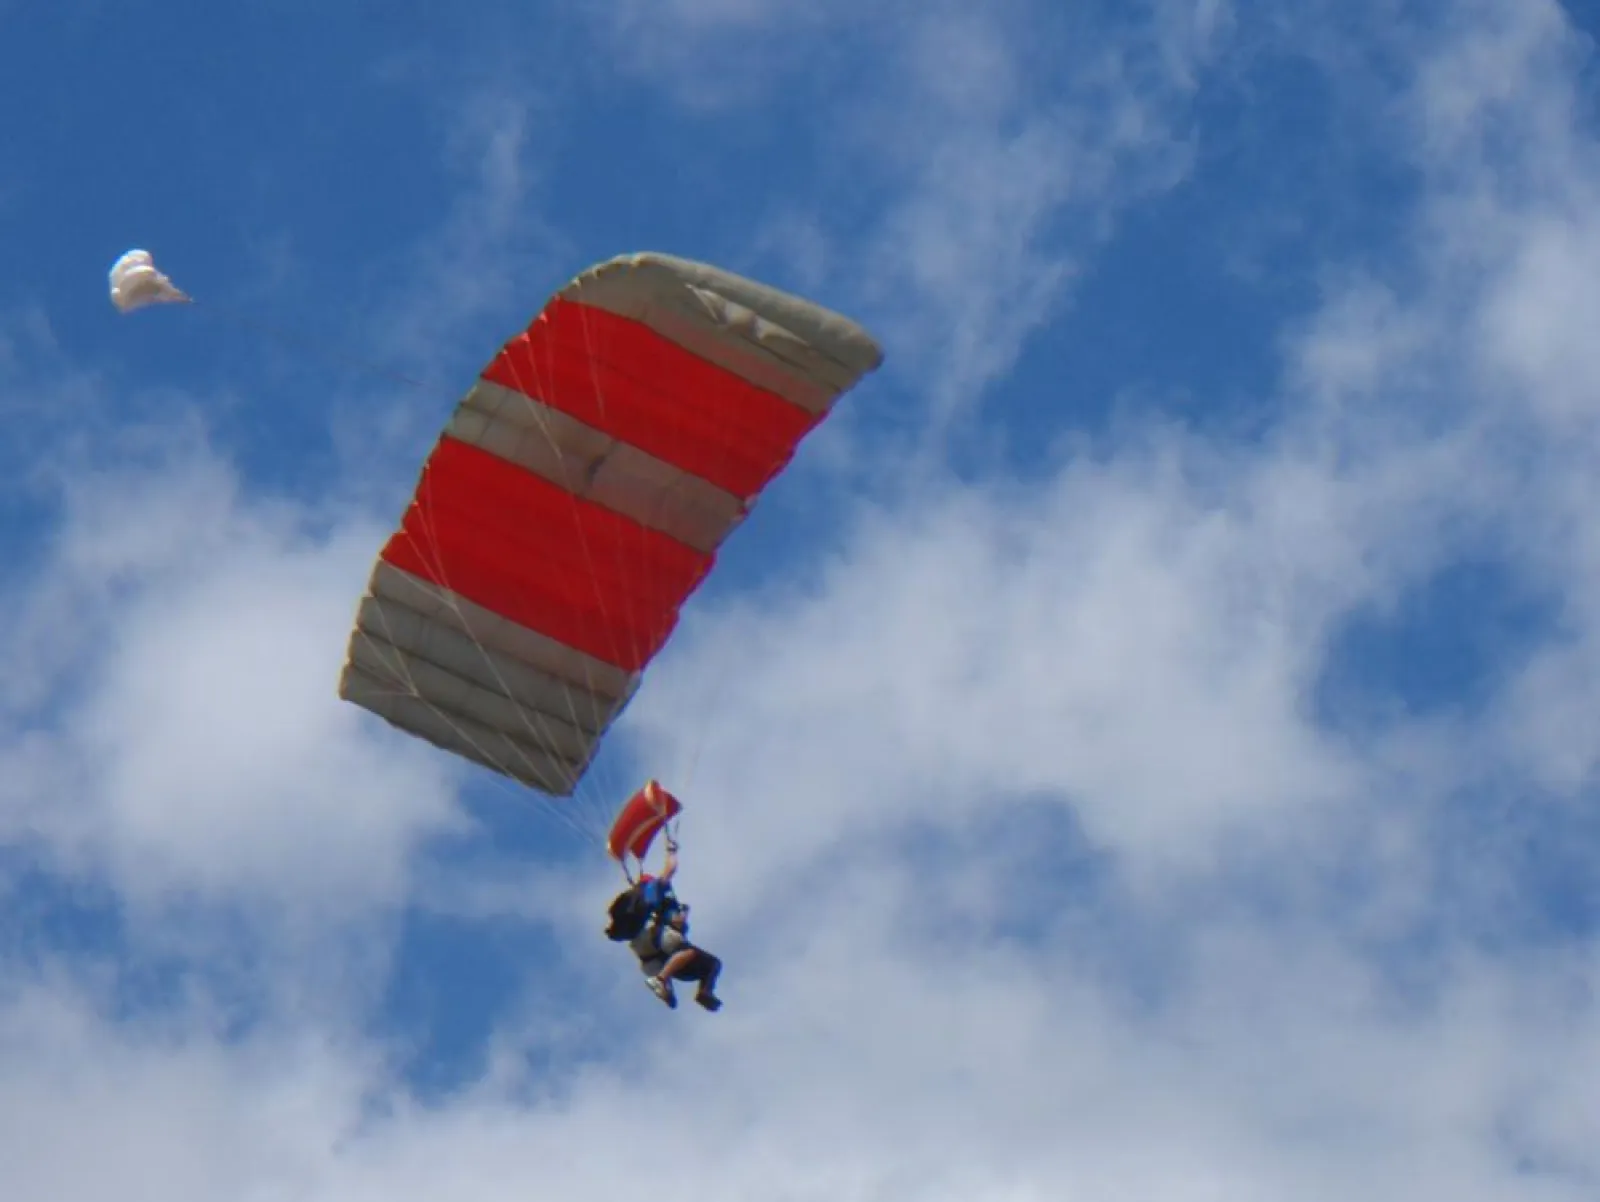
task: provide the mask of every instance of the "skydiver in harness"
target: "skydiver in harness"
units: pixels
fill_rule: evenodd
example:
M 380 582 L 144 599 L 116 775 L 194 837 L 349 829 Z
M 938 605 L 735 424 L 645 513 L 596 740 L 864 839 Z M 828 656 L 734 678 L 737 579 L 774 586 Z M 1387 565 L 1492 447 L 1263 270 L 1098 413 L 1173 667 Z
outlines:
M 677 843 L 669 836 L 666 842 L 666 857 L 660 875 L 643 874 L 629 892 L 637 895 L 636 912 L 643 911 L 642 924 L 628 943 L 646 976 L 646 984 L 668 1008 L 677 1008 L 674 980 L 698 983 L 694 1000 L 706 1010 L 714 1012 L 723 1004 L 714 991 L 722 966 L 719 958 L 689 941 L 689 908 L 674 895 L 671 882 L 677 868 Z M 614 902 L 613 931 L 617 928 Z

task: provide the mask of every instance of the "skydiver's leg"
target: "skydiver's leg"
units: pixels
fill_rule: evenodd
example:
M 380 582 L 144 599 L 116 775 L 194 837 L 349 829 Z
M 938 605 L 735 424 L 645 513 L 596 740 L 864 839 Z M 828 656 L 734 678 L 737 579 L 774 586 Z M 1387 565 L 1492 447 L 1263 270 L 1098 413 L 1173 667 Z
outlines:
M 698 949 L 691 946 L 685 946 L 671 956 L 666 962 L 658 974 L 662 979 L 670 981 L 675 978 L 690 979 L 695 978 L 686 975 L 686 971 L 690 969 L 695 959 Z
M 715 994 L 715 987 L 722 969 L 722 963 L 718 957 L 701 949 L 697 949 L 702 962 L 698 967 L 697 975 L 700 983 L 695 995 L 695 1001 L 707 1010 L 714 1011 L 720 1009 L 722 1002 Z
M 670 958 L 660 975 L 665 978 L 700 982 L 694 999 L 708 1010 L 717 1010 L 721 1004 L 714 991 L 723 965 L 719 958 L 701 948 L 690 946 L 682 949 Z

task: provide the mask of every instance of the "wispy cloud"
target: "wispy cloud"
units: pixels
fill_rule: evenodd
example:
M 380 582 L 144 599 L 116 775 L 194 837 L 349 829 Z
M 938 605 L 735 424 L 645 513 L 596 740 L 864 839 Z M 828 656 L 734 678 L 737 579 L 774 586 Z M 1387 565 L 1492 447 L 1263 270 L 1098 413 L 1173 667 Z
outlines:
M 562 238 L 540 217 L 541 136 L 535 113 L 538 95 L 486 84 L 445 107 L 440 119 L 447 136 L 437 151 L 461 184 L 437 227 L 419 230 L 416 242 L 400 249 L 377 282 L 384 298 L 368 307 L 360 343 L 368 360 L 414 380 L 414 386 L 387 383 L 364 389 L 340 412 L 335 434 L 354 483 L 377 487 L 377 495 L 393 502 L 396 464 L 417 461 L 442 422 L 442 415 L 502 342 L 530 319 L 571 266 L 559 266 Z
M 342 896 L 369 901 L 400 896 L 410 842 L 450 821 L 443 781 L 425 756 L 405 746 L 383 750 L 358 738 L 354 713 L 336 701 L 332 682 L 378 530 L 359 520 L 329 534 L 315 515 L 288 504 L 243 499 L 233 473 L 198 443 L 145 466 L 78 474 L 65 487 L 65 523 L 31 590 L 13 597 L 14 663 L 35 666 L 15 714 L 25 732 L 8 749 L 6 826 L 12 839 L 32 841 L 44 863 L 109 876 L 125 896 L 160 903 L 170 896 L 259 897 L 277 906 L 327 907 Z
M 1061 305 L 1078 264 L 1112 230 L 1120 210 L 1181 180 L 1187 163 L 1181 106 L 1224 23 L 1215 4 L 1164 5 L 1126 21 L 1078 22 L 1053 6 L 1011 2 L 978 12 L 964 5 L 893 5 L 882 8 L 687 3 L 669 6 L 625 6 L 611 13 L 617 43 L 636 49 L 628 61 L 713 125 L 723 110 L 711 101 L 718 83 L 732 79 L 744 101 L 757 94 L 776 99 L 792 88 L 808 110 L 797 135 L 817 147 L 827 189 L 816 202 L 774 197 L 775 230 L 757 235 L 758 246 L 798 254 L 797 271 L 812 281 L 826 271 L 829 289 L 889 339 L 891 371 L 906 378 L 940 422 L 975 406 L 981 393 L 1013 364 L 1025 341 Z M 867 180 L 887 198 L 868 215 L 854 196 Z M 794 122 L 784 121 L 784 138 L 797 136 Z

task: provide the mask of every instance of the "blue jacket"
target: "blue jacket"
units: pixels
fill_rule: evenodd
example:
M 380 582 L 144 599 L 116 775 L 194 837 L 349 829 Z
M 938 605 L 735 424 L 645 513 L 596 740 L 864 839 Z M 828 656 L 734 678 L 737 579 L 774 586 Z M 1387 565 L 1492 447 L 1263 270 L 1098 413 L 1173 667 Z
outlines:
M 652 911 L 669 912 L 677 907 L 679 903 L 672 889 L 671 883 L 657 878 L 652 878 L 643 884 L 641 895 L 646 906 Z

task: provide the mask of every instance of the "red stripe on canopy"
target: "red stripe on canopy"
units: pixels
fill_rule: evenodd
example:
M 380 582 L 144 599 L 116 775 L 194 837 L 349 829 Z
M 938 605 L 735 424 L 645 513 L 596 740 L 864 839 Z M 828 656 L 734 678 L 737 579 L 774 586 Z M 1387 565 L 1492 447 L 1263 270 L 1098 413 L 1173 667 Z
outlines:
M 630 672 L 641 669 L 659 650 L 676 625 L 680 606 L 711 568 L 713 557 L 591 502 L 579 499 L 538 475 L 452 437 L 444 437 L 427 460 L 418 489 L 399 530 L 382 549 L 382 560 L 449 590 L 504 617 Z
M 801 438 L 822 418 L 686 350 L 644 324 L 601 309 L 557 298 L 550 302 L 525 333 L 507 342 L 482 378 L 523 393 L 744 499 L 756 495 L 791 459 Z

